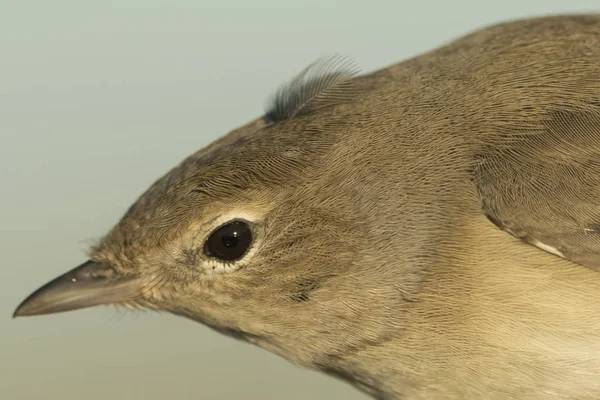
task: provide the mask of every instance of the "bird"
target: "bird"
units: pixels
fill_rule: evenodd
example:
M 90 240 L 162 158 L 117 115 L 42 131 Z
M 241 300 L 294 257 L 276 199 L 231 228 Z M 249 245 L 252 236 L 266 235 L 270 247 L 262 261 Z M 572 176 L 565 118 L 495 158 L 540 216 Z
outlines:
M 223 334 L 260 347 L 298 365 L 344 381 L 373 398 L 413 400 L 430 399 L 600 399 L 600 257 L 600 14 L 561 14 L 508 20 L 474 29 L 431 50 L 369 73 L 362 73 L 352 60 L 337 54 L 320 57 L 274 92 L 264 113 L 187 157 L 141 194 L 108 233 L 91 246 L 85 262 L 36 290 L 17 307 L 14 317 L 50 314 L 101 305 L 114 305 L 166 312 L 201 323 Z

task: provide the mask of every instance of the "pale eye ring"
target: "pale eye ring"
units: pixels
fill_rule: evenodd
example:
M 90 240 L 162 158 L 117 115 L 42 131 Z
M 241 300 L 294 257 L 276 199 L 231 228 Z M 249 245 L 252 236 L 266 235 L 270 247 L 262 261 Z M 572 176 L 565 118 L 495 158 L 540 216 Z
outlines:
M 245 221 L 235 220 L 226 223 L 217 228 L 209 235 L 204 244 L 204 252 L 207 257 L 214 258 L 222 261 L 229 262 L 235 261 L 241 259 L 248 251 L 251 246 L 253 239 L 251 228 Z

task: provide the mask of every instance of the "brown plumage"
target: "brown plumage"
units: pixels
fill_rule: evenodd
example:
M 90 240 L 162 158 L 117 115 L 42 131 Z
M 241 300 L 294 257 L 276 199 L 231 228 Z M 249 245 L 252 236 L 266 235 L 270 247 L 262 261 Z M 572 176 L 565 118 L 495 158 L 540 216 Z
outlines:
M 292 362 L 338 376 L 379 399 L 600 399 L 600 204 L 600 15 L 533 18 L 496 25 L 470 34 L 433 51 L 367 75 L 354 77 L 354 68 L 338 59 L 316 63 L 325 74 L 284 86 L 264 118 L 258 118 L 186 159 L 142 195 L 113 230 L 94 247 L 90 262 L 40 289 L 21 305 L 15 315 L 30 315 L 69 310 L 98 304 L 115 303 L 164 310 L 187 317 L 281 355 Z

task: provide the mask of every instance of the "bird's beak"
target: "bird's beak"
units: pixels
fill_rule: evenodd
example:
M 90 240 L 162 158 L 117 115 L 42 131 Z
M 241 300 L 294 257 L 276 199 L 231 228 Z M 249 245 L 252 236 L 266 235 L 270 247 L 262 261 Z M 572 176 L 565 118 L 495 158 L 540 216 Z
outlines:
M 115 269 L 108 265 L 91 261 L 88 261 L 42 286 L 25 299 L 14 312 L 13 317 L 49 314 L 91 307 L 97 305 L 117 303 L 130 300 L 139 295 L 141 286 L 138 279 L 121 277 Z

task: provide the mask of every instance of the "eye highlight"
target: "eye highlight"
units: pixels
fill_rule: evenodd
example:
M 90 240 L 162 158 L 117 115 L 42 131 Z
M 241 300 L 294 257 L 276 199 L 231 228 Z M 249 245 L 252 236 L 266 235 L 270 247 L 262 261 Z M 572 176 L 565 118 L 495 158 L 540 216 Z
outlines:
M 205 242 L 204 247 L 204 252 L 206 256 L 228 262 L 239 260 L 244 256 L 250 247 L 253 239 L 251 230 L 248 224 L 243 221 L 236 220 L 227 223 L 214 230 L 209 236 Z

